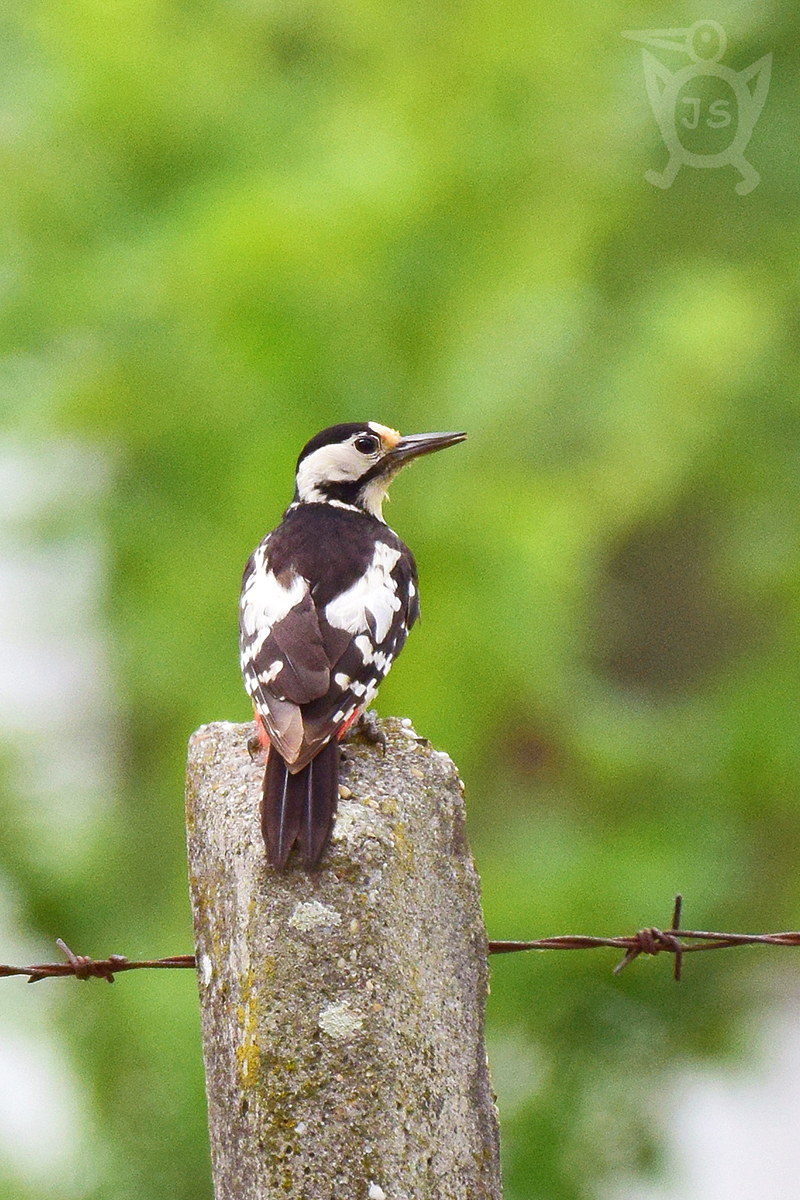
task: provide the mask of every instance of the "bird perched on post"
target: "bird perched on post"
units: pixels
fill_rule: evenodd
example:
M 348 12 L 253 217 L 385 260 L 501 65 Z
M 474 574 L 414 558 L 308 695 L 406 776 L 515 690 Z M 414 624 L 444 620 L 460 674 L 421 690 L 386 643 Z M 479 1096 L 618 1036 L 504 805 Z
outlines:
M 296 842 L 306 868 L 318 864 L 332 827 L 338 796 L 339 740 L 370 704 L 419 613 L 416 566 L 412 553 L 384 522 L 381 506 L 390 483 L 401 467 L 414 459 L 465 440 L 466 433 L 432 433 L 405 437 L 377 422 L 340 424 L 324 430 L 307 442 L 297 462 L 295 494 L 278 527 L 266 536 L 250 557 L 244 571 L 240 605 L 241 666 L 247 691 L 253 702 L 259 739 L 267 754 L 261 811 L 263 835 L 271 864 L 283 868 Z

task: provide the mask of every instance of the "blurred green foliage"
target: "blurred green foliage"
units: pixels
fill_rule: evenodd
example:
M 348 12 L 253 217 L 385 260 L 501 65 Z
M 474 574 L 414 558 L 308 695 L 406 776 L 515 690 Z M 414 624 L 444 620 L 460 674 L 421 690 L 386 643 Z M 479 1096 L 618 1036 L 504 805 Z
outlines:
M 762 8 L 617 2 L 555 5 L 474 0 L 439 5 L 355 0 L 21 0 L 3 13 L 1 401 L 5 428 L 27 442 L 77 437 L 113 465 L 101 519 L 110 562 L 107 613 L 118 707 L 122 795 L 64 870 L 42 856 L 12 801 L 2 862 L 32 926 L 92 954 L 167 955 L 191 946 L 181 818 L 185 738 L 202 721 L 249 717 L 236 659 L 236 606 L 241 565 L 291 497 L 293 462 L 304 441 L 327 423 L 372 418 L 409 432 L 465 427 L 471 440 L 398 480 L 387 516 L 419 558 L 424 618 L 379 697 L 378 711 L 403 715 L 457 760 L 467 781 L 471 839 L 482 871 L 487 924 L 493 937 L 620 933 L 669 919 L 674 892 L 684 891 L 689 925 L 768 930 L 800 925 L 798 766 L 800 443 L 796 154 L 800 16 L 789 0 Z M 495 961 L 488 1031 L 498 1067 L 508 1200 L 579 1200 L 612 1173 L 658 1163 L 649 1098 L 669 1068 L 735 1048 L 755 990 L 743 953 L 694 958 L 679 990 L 661 961 L 610 977 L 611 959 L 582 953 Z M 76 1197 L 193 1200 L 210 1195 L 196 1001 L 190 977 L 127 976 L 114 987 L 57 985 L 62 1031 L 90 1093 L 98 1155 Z M 736 195 L 734 169 L 682 170 L 670 191 L 654 190 L 642 176 L 667 160 L 645 93 L 640 51 L 621 31 L 682 26 L 711 15 L 725 25 L 734 68 L 774 53 L 772 88 L 746 154 L 764 178 L 749 197 Z M 10 1180 L 15 1200 L 32 1200 L 37 1190 Z

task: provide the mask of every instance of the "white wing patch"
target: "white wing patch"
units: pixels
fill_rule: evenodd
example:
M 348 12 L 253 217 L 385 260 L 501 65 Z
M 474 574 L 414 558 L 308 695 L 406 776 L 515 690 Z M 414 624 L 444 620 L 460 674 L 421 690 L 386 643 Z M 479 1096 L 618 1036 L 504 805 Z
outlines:
M 365 635 L 359 635 L 354 640 L 354 646 L 359 652 L 365 665 L 371 663 L 373 659 L 373 644 L 369 637 Z
M 282 659 L 275 659 L 269 667 L 256 676 L 259 684 L 263 686 L 267 686 L 275 680 L 283 668 L 285 664 Z
M 260 549 L 255 558 L 254 568 L 243 589 L 241 600 L 241 618 L 242 630 L 249 642 L 248 650 L 250 657 L 255 656 L 275 625 L 285 617 L 292 608 L 302 600 L 308 590 L 307 581 L 301 576 L 295 574 L 287 588 L 266 565 L 266 549 Z
M 372 561 L 366 571 L 351 587 L 328 603 L 325 610 L 326 620 L 333 626 L 354 635 L 371 632 L 370 626 L 374 623 L 374 640 L 378 643 L 383 641 L 390 629 L 394 615 L 401 608 L 402 602 L 397 593 L 397 587 L 390 574 L 401 556 L 401 552 L 380 540 L 375 547 Z M 361 646 L 357 638 L 356 645 Z M 364 661 L 369 661 L 364 654 Z

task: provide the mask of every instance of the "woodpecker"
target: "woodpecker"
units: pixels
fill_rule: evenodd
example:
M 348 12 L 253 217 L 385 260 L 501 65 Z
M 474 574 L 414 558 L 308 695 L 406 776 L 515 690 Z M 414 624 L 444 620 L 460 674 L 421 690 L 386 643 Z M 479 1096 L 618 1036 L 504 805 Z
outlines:
M 376 422 L 340 424 L 323 430 L 306 444 L 297 461 L 294 496 L 278 527 L 264 538 L 244 567 L 240 604 L 241 667 L 247 692 L 252 699 L 259 740 L 267 755 L 261 807 L 261 824 L 269 861 L 277 868 L 285 867 L 293 846 L 298 843 L 305 868 L 317 866 L 329 838 L 338 799 L 339 741 L 371 702 L 419 614 L 416 564 L 411 552 L 383 520 L 382 505 L 389 485 L 402 466 L 414 459 L 465 440 L 465 432 L 405 436 Z

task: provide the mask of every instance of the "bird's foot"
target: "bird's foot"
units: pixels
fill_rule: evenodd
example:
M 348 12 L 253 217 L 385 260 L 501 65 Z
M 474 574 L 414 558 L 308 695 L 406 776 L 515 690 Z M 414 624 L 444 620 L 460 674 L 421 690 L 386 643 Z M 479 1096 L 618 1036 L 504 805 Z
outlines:
M 375 745 L 380 745 L 384 754 L 386 753 L 387 738 L 380 726 L 378 717 L 372 709 L 358 715 L 346 732 L 340 746 L 340 757 L 341 767 L 344 774 L 349 773 L 352 764 L 356 757 L 354 743 L 359 742 Z
M 256 733 L 249 736 L 245 745 L 250 756 L 251 760 L 255 760 L 263 751 L 263 747 L 259 735 Z
M 385 755 L 388 739 L 380 725 L 378 717 L 374 710 L 368 709 L 361 713 L 352 728 L 352 734 L 371 745 L 380 745 Z

